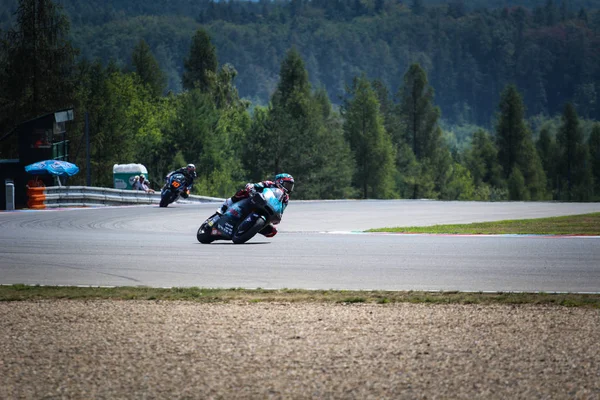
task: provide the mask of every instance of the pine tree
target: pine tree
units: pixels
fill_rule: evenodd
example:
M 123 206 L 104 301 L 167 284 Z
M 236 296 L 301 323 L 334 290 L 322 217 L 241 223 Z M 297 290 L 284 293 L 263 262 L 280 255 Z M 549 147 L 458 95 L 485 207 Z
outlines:
M 540 131 L 539 137 L 536 143 L 536 148 L 541 161 L 542 165 L 547 177 L 547 189 L 550 193 L 554 191 L 556 184 L 556 175 L 558 159 L 558 149 L 555 141 L 547 127 L 543 127 Z
M 312 96 L 323 121 L 323 129 L 320 129 L 318 139 L 320 146 L 320 151 L 316 154 L 317 164 L 321 166 L 315 171 L 314 188 L 311 198 L 326 199 L 352 198 L 356 196 L 355 191 L 352 187 L 352 180 L 354 172 L 354 162 L 350 147 L 344 136 L 342 119 L 338 112 L 334 111 L 325 89 L 320 87 Z
M 511 174 L 519 156 L 523 142 L 528 135 L 528 129 L 524 120 L 524 108 L 521 97 L 515 85 L 509 85 L 504 90 L 501 96 L 500 105 L 500 115 L 496 130 L 496 138 L 498 149 L 498 159 L 503 169 L 506 179 Z
M 231 64 L 227 63 L 221 67 L 216 75 L 209 72 L 208 74 L 211 82 L 213 96 L 218 109 L 232 108 L 240 110 L 247 108 L 248 102 L 240 99 L 237 89 L 234 84 L 234 81 L 237 75 L 237 71 Z
M 512 200 L 518 200 L 520 201 L 529 200 L 529 195 L 525 185 L 525 181 L 524 177 L 519 168 L 516 165 L 512 170 L 508 180 L 509 198 Z
M 344 132 L 353 152 L 356 165 L 355 183 L 361 192 L 363 198 L 389 198 L 394 196 L 395 192 L 393 180 L 395 168 L 394 161 L 395 155 L 390 136 L 384 129 L 383 120 L 380 110 L 380 106 L 375 93 L 366 77 L 362 75 L 361 77 L 355 78 L 344 105 Z
M 280 72 L 280 79 L 272 100 L 274 105 L 286 108 L 291 107 L 288 111 L 292 111 L 292 104 L 290 104 L 294 93 L 298 93 L 303 96 L 309 96 L 311 88 L 304 62 L 301 57 L 297 49 L 293 47 L 288 52 L 281 65 Z
M 557 140 L 560 153 L 559 165 L 559 169 L 558 173 L 562 181 L 566 181 L 566 192 L 560 196 L 568 201 L 577 200 L 584 200 L 588 199 L 589 195 L 591 172 L 587 164 L 589 163 L 589 155 L 588 150 L 583 141 L 583 135 L 575 108 L 572 104 L 567 103 L 564 108 L 562 118 L 562 124 L 557 135 Z
M 154 97 L 158 97 L 162 95 L 166 87 L 166 79 L 164 74 L 146 42 L 142 38 L 134 48 L 132 55 L 132 65 L 136 73 L 144 84 L 147 85 L 150 91 Z
M 560 18 L 561 22 L 564 22 L 571 18 L 570 17 L 566 0 L 562 0 L 561 2 L 560 9 Z
M 438 198 L 451 177 L 452 160 L 447 146 L 442 139 L 442 131 L 438 122 L 441 113 L 439 107 L 435 106 L 433 101 L 434 95 L 433 87 L 429 86 L 426 73 L 419 64 L 412 64 L 404 76 L 404 85 L 399 89 L 397 97 L 401 100 L 398 109 L 398 130 L 401 140 L 396 139 L 398 154 L 405 154 L 405 151 L 400 151 L 404 143 L 408 144 L 420 166 L 410 170 L 414 172 L 418 171 L 418 176 L 406 177 L 401 179 L 413 181 L 415 185 L 409 198 Z M 401 166 L 406 163 L 402 160 L 397 160 L 398 169 L 402 173 L 408 173 Z
M 417 15 L 421 15 L 424 11 L 423 0 L 412 0 L 411 7 L 410 7 L 413 14 Z
M 211 81 L 209 77 L 209 72 L 216 73 L 218 64 L 215 46 L 211 43 L 211 39 L 209 35 L 204 29 L 200 28 L 196 32 L 192 40 L 190 52 L 184 63 L 185 70 L 183 74 L 182 82 L 184 89 L 189 89 L 197 88 L 205 93 L 210 91 Z
M 600 123 L 596 123 L 593 128 L 588 141 L 588 145 L 590 156 L 590 167 L 592 172 L 594 183 L 594 200 L 598 200 L 600 197 Z
M 252 171 L 252 175 L 257 177 L 262 173 L 261 179 L 272 177 L 274 173 L 284 172 L 292 174 L 296 181 L 294 198 L 322 198 L 343 197 L 349 195 L 352 162 L 348 146 L 344 141 L 341 130 L 331 118 L 331 106 L 325 93 L 317 91 L 317 95 L 313 95 L 304 62 L 296 49 L 292 48 L 287 53 L 281 65 L 279 82 L 271 100 L 271 104 L 268 110 L 259 109 L 247 138 L 252 151 L 246 151 L 244 165 Z
M 183 160 L 197 164 L 198 181 L 207 181 L 213 172 L 222 166 L 221 146 L 220 139 L 217 133 L 220 115 L 210 94 L 202 92 L 198 89 L 191 89 L 178 96 L 176 102 L 176 115 L 167 131 L 168 136 L 171 142 L 172 149 L 171 154 L 181 152 Z
M 16 16 L 17 27 L 6 32 L 1 41 L 1 51 L 5 69 L 0 89 L 3 93 L 4 103 L 0 105 L 1 125 L 8 127 L 25 120 L 66 107 L 72 107 L 74 100 L 74 78 L 76 50 L 72 47 L 69 37 L 70 26 L 68 19 L 62 11 L 62 7 L 49 0 L 19 0 Z
M 271 143 L 273 147 L 271 173 L 285 172 L 297 175 L 301 172 L 306 173 L 312 166 L 316 134 L 318 128 L 314 126 L 316 116 L 311 112 L 310 92 L 311 88 L 304 62 L 296 49 L 292 48 L 287 53 L 281 65 L 279 82 L 271 101 L 272 105 L 269 121 L 272 136 Z
M 384 118 L 384 124 L 386 131 L 391 135 L 394 146 L 399 146 L 405 141 L 400 128 L 399 115 L 397 112 L 397 106 L 394 102 L 387 86 L 379 79 L 376 79 L 371 82 L 372 87 L 376 94 L 379 102 L 382 115 Z
M 433 104 L 434 91 L 428 84 L 427 76 L 425 72 L 419 64 L 412 64 L 407 72 L 404 76 L 404 84 L 397 94 L 401 101 L 399 111 L 400 119 L 400 123 L 405 136 L 405 140 L 411 147 L 418 161 L 425 159 L 432 159 L 436 150 L 440 144 L 441 132 L 438 125 L 438 120 L 440 116 L 440 109 Z
M 498 151 L 491 137 L 486 131 L 479 129 L 473 135 L 471 146 L 466 152 L 465 157 L 465 164 L 469 170 L 476 187 L 483 185 L 488 185 L 492 187 L 500 188 L 504 187 L 502 175 L 502 170 L 498 162 L 497 155 Z
M 554 4 L 553 0 L 547 0 L 545 6 L 544 10 L 546 19 L 546 25 L 551 26 L 552 26 L 557 23 L 558 17 L 558 11 L 555 5 Z
M 272 142 L 273 138 L 273 131 L 271 128 L 271 123 L 269 119 L 270 111 L 267 107 L 258 106 L 254 108 L 251 126 L 246 136 L 246 144 L 243 149 L 242 155 L 243 165 L 247 172 L 249 180 L 254 181 L 260 181 L 272 173 L 273 169 L 271 162 L 274 150 Z
M 527 199 L 538 200 L 545 198 L 546 177 L 539 157 L 532 141 L 532 135 L 524 119 L 524 108 L 520 94 L 514 85 L 508 85 L 503 91 L 500 102 L 500 114 L 496 129 L 496 141 L 498 149 L 498 160 L 504 172 L 504 177 L 508 179 L 513 175 L 516 168 L 523 177 L 526 189 L 528 190 Z M 514 194 L 518 192 L 510 191 Z

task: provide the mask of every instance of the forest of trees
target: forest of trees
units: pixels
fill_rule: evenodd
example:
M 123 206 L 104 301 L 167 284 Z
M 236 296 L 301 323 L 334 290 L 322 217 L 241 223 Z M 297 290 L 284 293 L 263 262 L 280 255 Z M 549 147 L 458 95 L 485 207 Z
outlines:
M 271 177 L 279 171 L 296 176 L 296 198 L 424 198 L 450 200 L 535 200 L 596 201 L 600 199 L 600 101 L 596 88 L 600 86 L 600 13 L 587 2 L 529 2 L 530 8 L 512 5 L 496 9 L 484 8 L 485 2 L 374 1 L 304 0 L 243 2 L 173 1 L 169 10 L 161 10 L 161 3 L 129 1 L 86 2 L 39 0 L 3 1 L 15 14 L 0 13 L 0 138 L 21 121 L 64 107 L 75 107 L 77 119 L 69 128 L 71 161 L 85 166 L 83 115 L 89 114 L 92 183 L 96 186 L 112 186 L 112 164 L 138 162 L 147 166 L 156 187 L 167 171 L 193 161 L 199 172 L 196 194 L 227 197 L 244 183 Z M 83 185 L 86 170 L 70 180 Z M 0 142 L 0 158 L 7 158 L 6 149 Z
M 279 69 L 288 48 L 295 47 L 304 59 L 312 87 L 324 87 L 334 105 L 340 105 L 346 88 L 356 76 L 364 72 L 369 79 L 378 79 L 395 93 L 402 83 L 402 76 L 411 64 L 418 63 L 423 67 L 436 94 L 436 103 L 442 111 L 442 122 L 448 126 L 470 124 L 492 129 L 497 100 L 506 84 L 515 84 L 522 95 L 528 118 L 538 115 L 553 116 L 561 113 L 565 102 L 572 102 L 582 118 L 600 120 L 600 3 L 592 0 L 332 0 L 263 0 L 255 1 L 171 0 L 166 7 L 164 2 L 135 0 L 59 0 L 71 22 L 71 41 L 82 57 L 107 63 L 112 59 L 120 69 L 130 65 L 130 55 L 140 38 L 145 40 L 167 78 L 166 89 L 178 94 L 183 88 L 184 59 L 188 53 L 194 33 L 200 28 L 206 30 L 218 51 L 219 64 L 232 64 L 238 72 L 236 86 L 240 95 L 254 104 L 267 105 L 277 85 Z M 15 21 L 11 13 L 17 9 L 18 0 L 0 0 L 0 28 L 8 29 Z

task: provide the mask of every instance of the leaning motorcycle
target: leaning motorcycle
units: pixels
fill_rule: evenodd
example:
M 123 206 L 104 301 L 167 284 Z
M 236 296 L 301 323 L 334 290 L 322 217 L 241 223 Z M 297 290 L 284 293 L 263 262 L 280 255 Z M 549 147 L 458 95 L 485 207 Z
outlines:
M 167 183 L 161 191 L 161 199 L 159 205 L 161 207 L 166 207 L 175 201 L 184 193 L 189 196 L 189 190 L 186 184 L 186 179 L 184 175 L 180 173 L 177 173 L 170 176 Z
M 280 223 L 285 206 L 283 204 L 284 192 L 278 188 L 265 188 L 260 192 L 253 192 L 250 197 L 239 201 L 235 203 L 222 215 L 215 213 L 205 221 L 199 228 L 197 232 L 197 238 L 200 243 L 208 244 L 216 240 L 231 240 L 237 244 L 245 243 L 258 233 L 270 223 Z

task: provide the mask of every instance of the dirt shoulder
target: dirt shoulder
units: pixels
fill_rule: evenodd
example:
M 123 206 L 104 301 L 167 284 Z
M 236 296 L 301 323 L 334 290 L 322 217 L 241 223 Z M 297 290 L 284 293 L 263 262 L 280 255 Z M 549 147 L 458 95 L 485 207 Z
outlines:
M 175 301 L 96 301 L 44 300 L 46 301 L 0 302 L 0 399 L 74 398 L 72 399 L 237 398 L 351 399 L 414 398 L 600 398 L 600 309 L 529 305 L 443 305 L 409 304 L 231 303 L 205 304 Z

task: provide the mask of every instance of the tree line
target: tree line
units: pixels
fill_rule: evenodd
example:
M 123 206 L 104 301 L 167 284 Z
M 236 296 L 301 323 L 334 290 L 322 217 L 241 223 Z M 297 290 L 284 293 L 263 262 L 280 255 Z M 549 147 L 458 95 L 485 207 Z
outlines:
M 140 37 L 146 41 L 167 77 L 167 89 L 177 93 L 182 90 L 183 61 L 188 52 L 194 32 L 201 27 L 209 33 L 218 49 L 219 62 L 233 64 L 239 73 L 236 83 L 240 96 L 256 104 L 267 105 L 278 81 L 279 68 L 288 49 L 294 46 L 304 59 L 312 87 L 324 87 L 334 105 L 339 106 L 347 85 L 361 72 L 391 88 L 400 87 L 404 72 L 414 63 L 419 63 L 427 72 L 430 85 L 435 89 L 437 105 L 444 111 L 442 118 L 446 125 L 475 124 L 491 130 L 499 96 L 507 84 L 514 83 L 521 93 L 528 117 L 560 115 L 565 102 L 573 102 L 582 118 L 598 120 L 600 116 L 600 10 L 589 0 L 532 0 L 485 2 L 481 0 L 406 0 L 351 1 L 329 0 L 196 1 L 174 0 L 167 4 L 155 1 L 125 0 L 89 1 L 61 0 L 72 23 L 72 42 L 87 59 L 115 60 L 120 69 L 130 64 L 129 56 Z M 0 0 L 8 4 L 17 0 Z
M 492 128 L 472 127 L 464 144 L 458 146 L 453 133 L 443 128 L 441 107 L 426 69 L 419 61 L 410 63 L 400 77 L 398 86 L 390 86 L 385 80 L 370 78 L 366 71 L 358 71 L 346 87 L 338 105 L 332 103 L 327 88 L 313 85 L 305 59 L 297 47 L 290 46 L 280 64 L 276 84 L 265 106 L 240 97 L 237 86 L 238 72 L 231 63 L 219 64 L 217 42 L 207 29 L 198 28 L 190 39 L 190 45 L 183 60 L 182 91 L 165 93 L 167 78 L 146 40 L 138 39 L 125 66 L 77 57 L 78 48 L 71 43 L 69 21 L 59 6 L 48 0 L 19 0 L 15 27 L 3 32 L 0 59 L 0 126 L 5 131 L 19 122 L 56 109 L 73 106 L 78 117 L 68 131 L 71 159 L 83 170 L 70 183 L 83 184 L 86 177 L 83 115 L 88 113 L 91 142 L 91 172 L 93 186 L 112 186 L 112 165 L 116 163 L 141 162 L 148 167 L 154 186 L 160 186 L 166 172 L 190 162 L 197 164 L 199 176 L 194 192 L 209 196 L 228 197 L 245 182 L 266 179 L 281 171 L 295 175 L 297 199 L 374 198 L 424 198 L 450 200 L 544 200 L 587 201 L 600 199 L 600 125 L 579 118 L 577 104 L 565 102 L 557 118 L 545 118 L 533 127 L 526 115 L 523 95 L 516 83 L 506 83 L 495 100 Z

